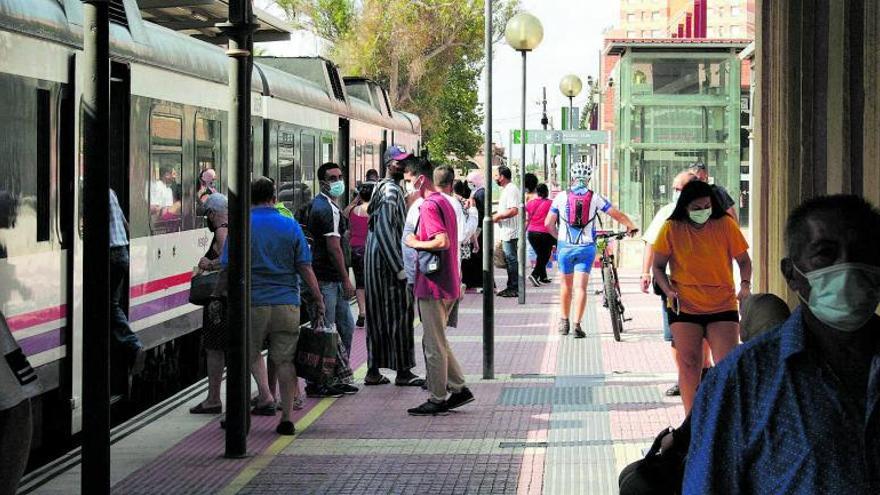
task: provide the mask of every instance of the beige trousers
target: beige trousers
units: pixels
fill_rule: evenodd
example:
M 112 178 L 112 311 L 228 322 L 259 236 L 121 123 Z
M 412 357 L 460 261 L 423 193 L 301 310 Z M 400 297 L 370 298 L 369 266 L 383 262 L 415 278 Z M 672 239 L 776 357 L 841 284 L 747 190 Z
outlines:
M 452 393 L 459 392 L 465 385 L 464 375 L 460 366 L 453 354 L 446 336 L 446 330 L 450 313 L 457 300 L 420 299 L 418 304 L 423 330 L 423 348 L 425 356 L 427 372 L 427 386 L 433 402 L 440 402 L 446 399 L 447 393 L 447 384 Z

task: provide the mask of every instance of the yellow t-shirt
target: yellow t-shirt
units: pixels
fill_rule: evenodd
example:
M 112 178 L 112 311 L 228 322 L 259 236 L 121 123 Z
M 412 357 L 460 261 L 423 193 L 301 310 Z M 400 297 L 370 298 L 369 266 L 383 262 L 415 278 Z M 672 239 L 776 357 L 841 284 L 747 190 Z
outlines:
M 709 314 L 737 310 L 737 303 L 733 279 L 733 259 L 748 250 L 748 245 L 735 221 L 728 216 L 717 219 L 709 219 L 703 228 L 697 228 L 685 221 L 667 221 L 661 229 L 653 248 L 658 253 L 669 256 L 670 278 L 679 296 L 681 312 L 691 314 Z

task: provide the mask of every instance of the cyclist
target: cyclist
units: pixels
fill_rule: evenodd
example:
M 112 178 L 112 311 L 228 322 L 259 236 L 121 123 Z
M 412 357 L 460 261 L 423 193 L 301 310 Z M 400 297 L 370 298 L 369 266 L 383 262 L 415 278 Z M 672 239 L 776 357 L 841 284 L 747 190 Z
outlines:
M 570 186 L 568 190 L 559 193 L 553 201 L 545 222 L 550 234 L 558 240 L 557 253 L 561 284 L 561 316 L 558 326 L 559 334 L 568 335 L 570 331 L 569 317 L 571 313 L 572 293 L 574 291 L 574 302 L 575 338 L 583 338 L 587 334 L 580 328 L 587 297 L 586 290 L 592 265 L 596 255 L 596 247 L 594 242 L 595 220 L 599 211 L 606 213 L 618 222 L 626 226 L 628 233 L 632 234 L 637 228 L 625 214 L 614 208 L 608 199 L 588 188 L 593 169 L 588 163 L 573 163 L 570 174 Z

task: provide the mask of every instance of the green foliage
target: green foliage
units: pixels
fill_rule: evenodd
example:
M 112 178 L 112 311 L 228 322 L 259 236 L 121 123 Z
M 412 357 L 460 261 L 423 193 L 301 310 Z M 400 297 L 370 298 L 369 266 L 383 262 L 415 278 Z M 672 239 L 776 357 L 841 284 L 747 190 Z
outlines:
M 393 107 L 417 114 L 421 118 L 424 137 L 432 156 L 460 160 L 476 154 L 482 141 L 478 131 L 482 117 L 479 109 L 477 84 L 484 54 L 484 0 L 277 0 L 298 27 L 308 29 L 333 43 L 328 56 L 338 64 L 345 75 L 366 76 L 388 88 Z M 507 20 L 518 11 L 518 0 L 493 0 L 493 40 L 501 40 Z

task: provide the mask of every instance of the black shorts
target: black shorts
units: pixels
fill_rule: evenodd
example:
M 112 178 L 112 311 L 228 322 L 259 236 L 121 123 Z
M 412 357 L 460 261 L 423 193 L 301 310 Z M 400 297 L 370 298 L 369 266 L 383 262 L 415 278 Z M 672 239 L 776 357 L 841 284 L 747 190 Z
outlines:
M 351 264 L 354 275 L 356 289 L 365 289 L 364 263 L 364 256 L 365 252 L 363 247 L 353 247 L 351 251 Z
M 669 324 L 680 323 L 689 323 L 703 326 L 705 335 L 705 329 L 709 324 L 717 322 L 730 322 L 739 323 L 739 315 L 737 311 L 729 311 L 717 313 L 705 314 L 693 314 L 681 313 L 677 314 L 667 307 L 667 313 Z

